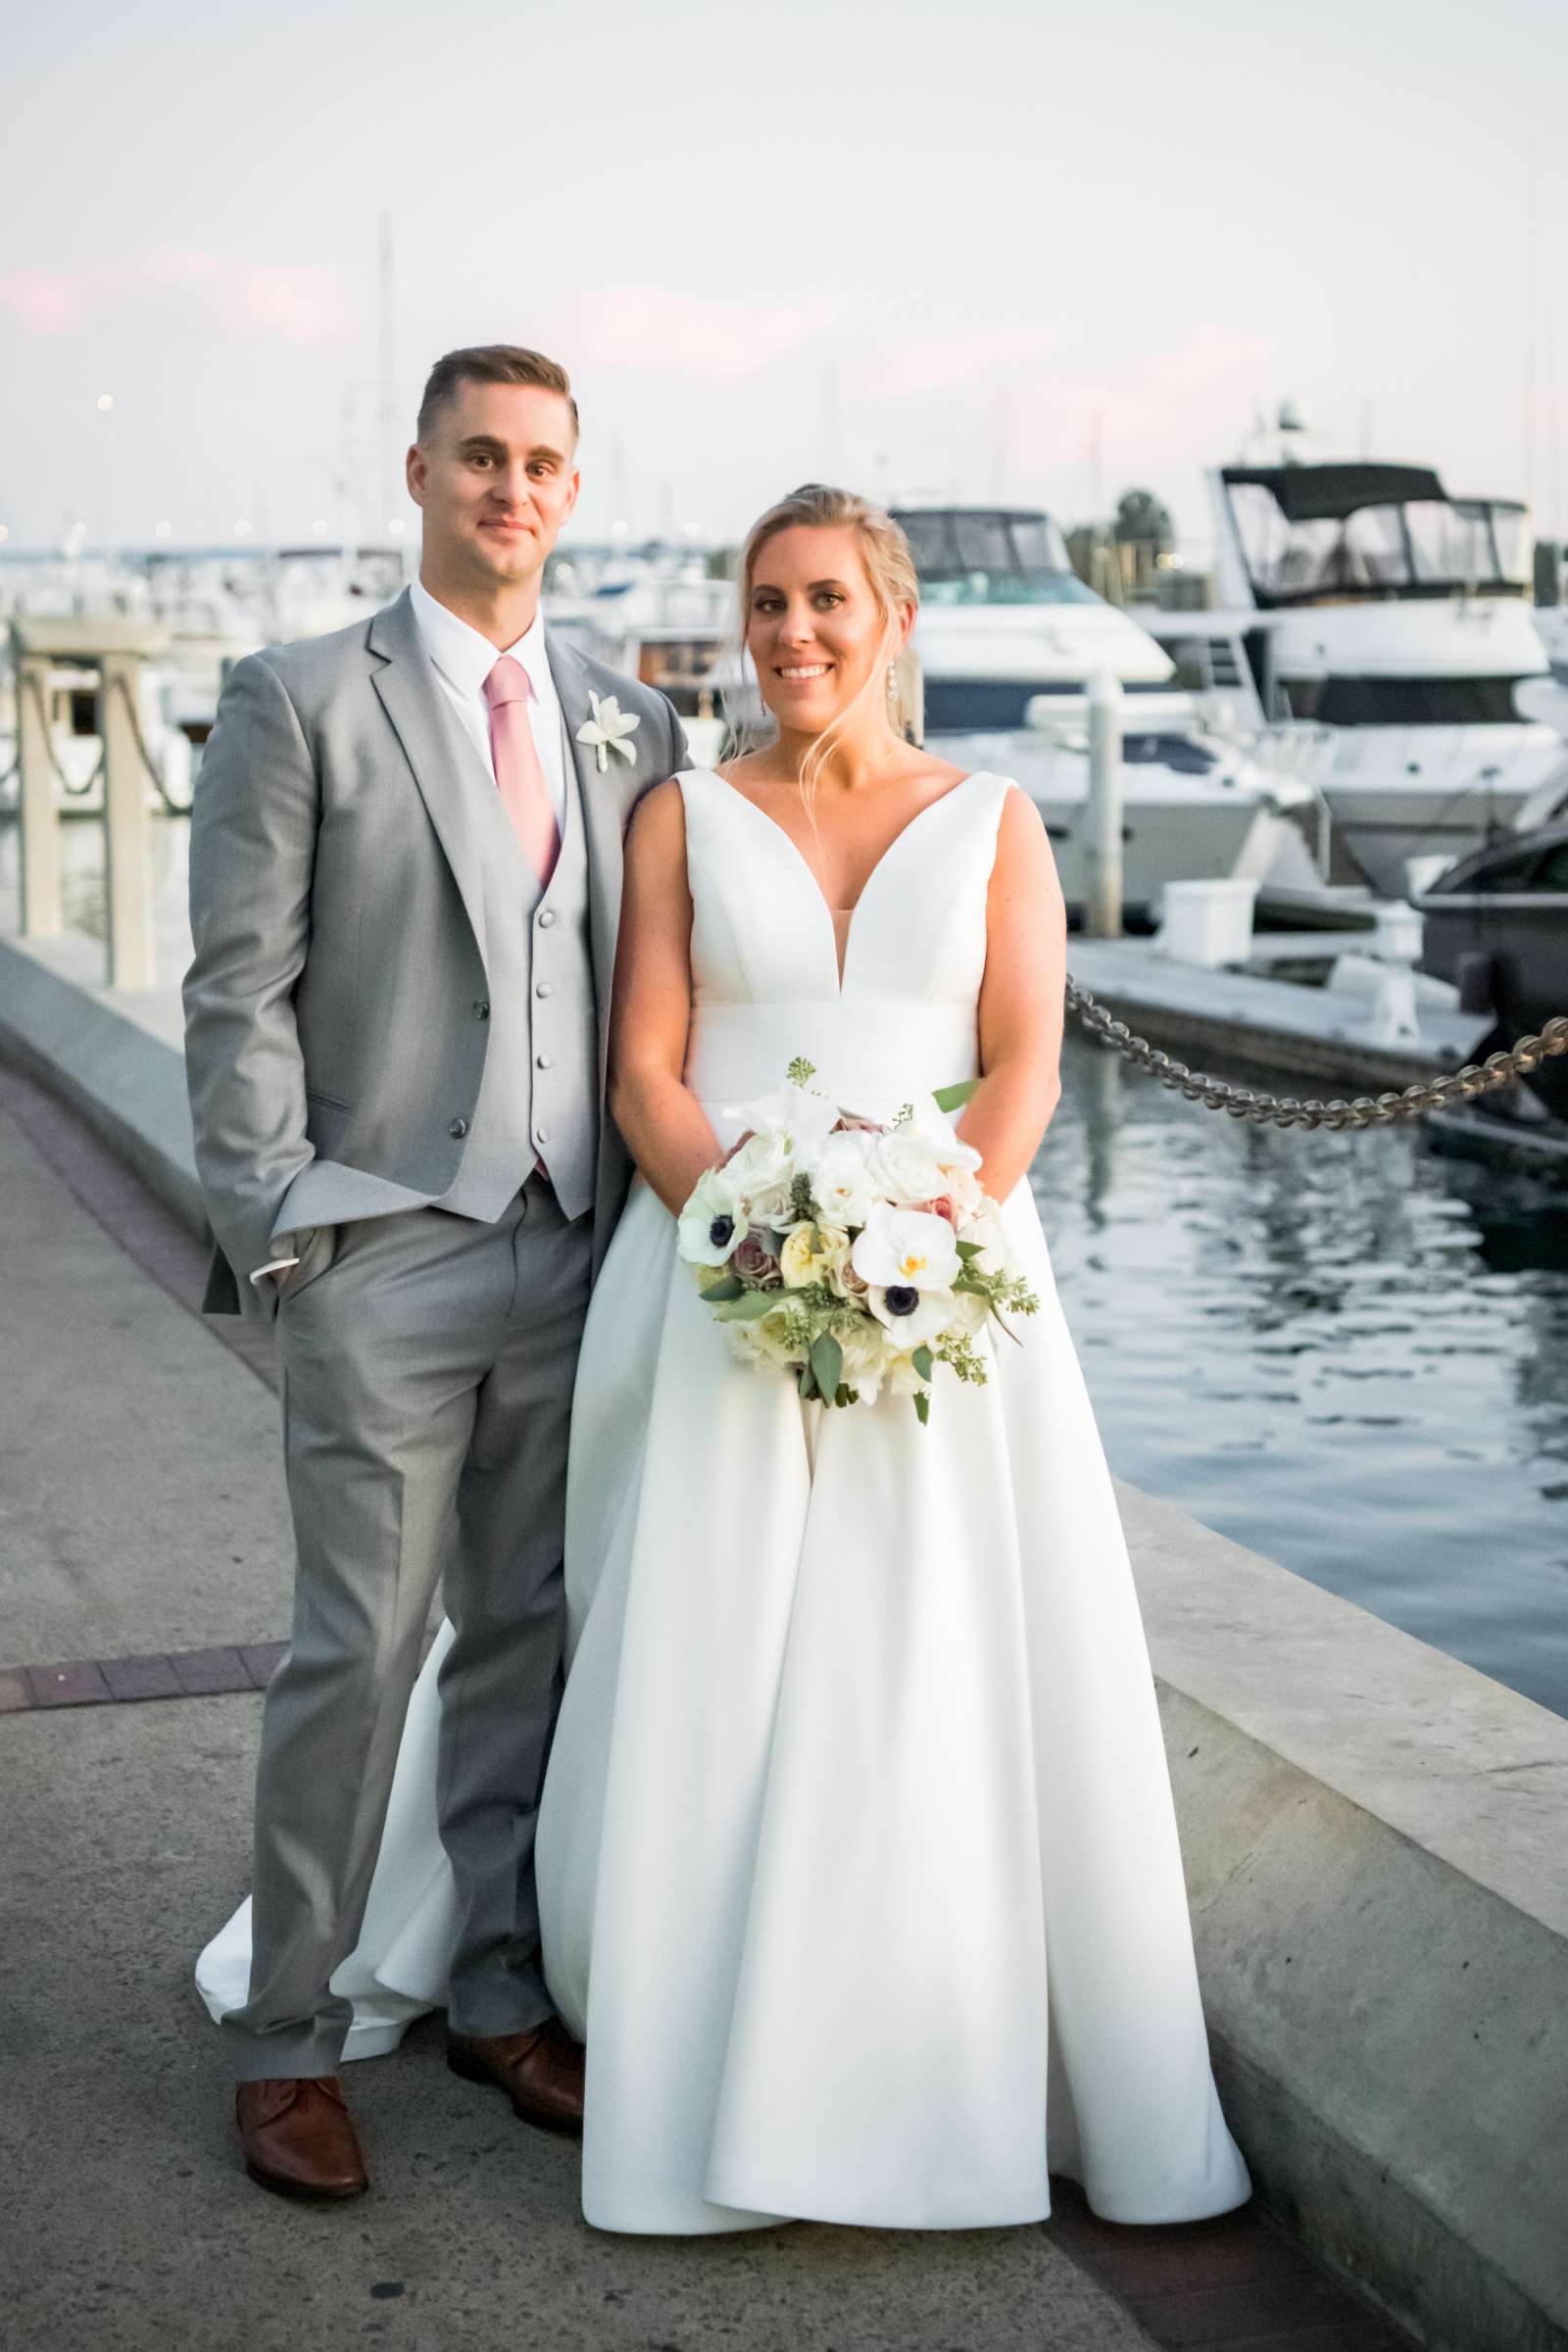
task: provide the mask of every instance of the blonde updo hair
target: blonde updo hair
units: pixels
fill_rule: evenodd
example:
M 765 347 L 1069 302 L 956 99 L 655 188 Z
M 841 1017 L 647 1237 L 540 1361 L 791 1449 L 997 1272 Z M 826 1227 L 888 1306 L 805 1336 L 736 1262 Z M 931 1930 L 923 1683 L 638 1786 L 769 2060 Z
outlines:
M 766 511 L 754 524 L 744 545 L 740 586 L 740 628 L 742 649 L 748 640 L 757 564 L 763 549 L 777 535 L 795 527 L 847 528 L 855 533 L 869 584 L 884 620 L 883 640 L 864 686 L 810 748 L 801 765 L 800 784 L 810 809 L 816 785 L 842 732 L 883 698 L 891 726 L 901 735 L 906 734 L 908 702 L 902 667 L 891 688 L 885 682 L 896 656 L 901 606 L 919 606 L 917 571 L 905 532 L 886 511 L 852 491 L 807 482 Z

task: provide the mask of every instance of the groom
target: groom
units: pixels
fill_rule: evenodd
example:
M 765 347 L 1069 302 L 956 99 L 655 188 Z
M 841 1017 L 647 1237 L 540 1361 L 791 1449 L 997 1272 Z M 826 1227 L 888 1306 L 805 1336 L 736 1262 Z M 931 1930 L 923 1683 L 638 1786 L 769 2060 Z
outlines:
M 581 2127 L 582 2054 L 555 2016 L 542 1972 L 532 1841 L 562 1676 L 565 1466 L 573 1371 L 590 1287 L 625 1194 L 629 1163 L 604 1106 L 605 1052 L 626 820 L 640 793 L 684 764 L 685 743 L 669 703 L 549 637 L 538 614 L 542 568 L 577 498 L 577 413 L 565 371 L 534 351 L 496 345 L 451 352 L 430 371 L 406 470 L 424 522 L 419 580 L 367 624 L 249 657 L 233 669 L 202 766 L 189 845 L 194 959 L 185 982 L 189 1085 L 200 1175 L 217 1245 L 206 1307 L 276 1322 L 285 1456 L 298 1557 L 292 1640 L 265 1701 L 256 1808 L 252 1973 L 246 2004 L 224 2018 L 246 2168 L 262 2185 L 300 2197 L 346 2198 L 368 2183 L 337 2076 L 350 2011 L 327 1982 L 357 1941 L 427 1615 L 439 1583 L 456 1636 L 440 1674 L 439 1809 L 461 1918 L 450 1982 L 448 2063 L 506 2090 L 522 2118 L 561 2131 Z

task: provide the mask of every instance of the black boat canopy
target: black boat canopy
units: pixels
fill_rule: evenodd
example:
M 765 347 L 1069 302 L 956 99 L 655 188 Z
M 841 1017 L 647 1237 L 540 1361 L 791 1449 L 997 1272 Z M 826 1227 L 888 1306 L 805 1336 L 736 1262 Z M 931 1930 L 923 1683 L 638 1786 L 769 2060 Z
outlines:
M 1254 599 L 1260 609 L 1375 597 L 1446 597 L 1475 592 L 1523 594 L 1527 577 L 1527 510 L 1512 500 L 1450 500 L 1431 468 L 1364 462 L 1257 467 L 1224 466 L 1220 474 Z
M 1365 507 L 1397 505 L 1413 501 L 1445 502 L 1447 497 L 1436 472 L 1429 468 L 1379 463 L 1355 463 L 1222 468 L 1226 485 L 1251 485 L 1270 491 L 1289 522 L 1343 518 Z

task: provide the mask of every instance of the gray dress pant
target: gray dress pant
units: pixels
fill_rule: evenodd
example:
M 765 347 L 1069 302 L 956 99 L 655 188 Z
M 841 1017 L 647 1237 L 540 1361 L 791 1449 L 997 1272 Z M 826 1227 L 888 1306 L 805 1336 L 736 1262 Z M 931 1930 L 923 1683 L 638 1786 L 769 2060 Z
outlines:
M 222 2025 L 238 2080 L 335 2073 L 351 2014 L 327 1981 L 358 1940 L 426 1620 L 438 1583 L 456 1635 L 440 1674 L 439 1818 L 461 1907 L 448 2011 L 454 2029 L 478 2035 L 522 2031 L 553 2012 L 542 1972 L 533 1849 L 538 1805 L 562 1685 L 565 1478 L 572 1381 L 591 1282 L 591 1215 L 569 1223 L 546 1181 L 535 1173 L 494 1226 L 425 1209 L 317 1231 L 280 1299 L 278 1325 L 285 1457 L 298 1555 L 292 1641 L 265 1700 L 256 1808 L 250 1997 Z

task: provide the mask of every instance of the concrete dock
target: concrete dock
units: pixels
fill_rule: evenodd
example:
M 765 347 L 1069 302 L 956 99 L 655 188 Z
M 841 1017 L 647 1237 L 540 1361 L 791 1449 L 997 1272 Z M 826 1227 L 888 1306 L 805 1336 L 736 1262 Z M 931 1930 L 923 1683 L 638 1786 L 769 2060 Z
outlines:
M 377 2176 L 371 2198 L 344 2213 L 301 2211 L 260 2194 L 237 2168 L 219 2042 L 190 1983 L 195 1949 L 245 1889 L 250 1786 L 264 1675 L 287 1620 L 290 1555 L 267 1342 L 198 1318 L 202 1249 L 46 1092 L 0 1066 L 0 1183 L 7 1205 L 7 1278 L 0 1291 L 5 1444 L 0 1766 L 6 1791 L 0 2139 L 8 2154 L 0 2294 L 8 2340 L 31 2348 L 207 2346 L 300 2352 L 359 2335 L 411 2346 L 739 2347 L 1125 2352 L 1153 2343 L 1392 2352 L 1400 2341 L 1252 2215 L 1162 2231 L 1098 2224 L 1066 2184 L 1046 2228 L 919 2237 L 808 2228 L 693 2244 L 611 2239 L 580 2221 L 574 2149 L 514 2125 L 503 2106 L 446 2072 L 433 2020 L 349 2079 Z
M 1254 2212 L 1180 2230 L 1121 2230 L 1096 2221 L 1066 2184 L 1045 2229 L 927 2239 L 803 2229 L 697 2246 L 603 2239 L 579 2221 L 573 2152 L 534 2138 L 446 2073 L 431 2026 L 354 2079 L 378 2187 L 352 2215 L 303 2215 L 259 2196 L 236 2170 L 216 2039 L 189 1981 L 194 1951 L 243 1891 L 259 1696 L 286 1627 L 289 1561 L 268 1336 L 197 1316 L 204 1261 L 172 998 L 118 995 L 78 976 L 81 947 L 68 938 L 31 949 L 0 938 L 0 1155 L 8 1244 L 0 1295 L 0 1780 L 6 1789 L 0 2135 L 13 2187 L 0 2231 L 0 2306 L 24 2345 L 314 2344 L 358 2331 L 412 2345 L 493 2345 L 519 2328 L 564 2346 L 958 2347 L 1154 2344 L 1245 2352 L 1391 2352 L 1397 2324 L 1434 2352 L 1561 2352 L 1568 2343 L 1568 2019 L 1567 1722 L 1127 1486 L 1119 1489 L 1161 1703 L 1217 2080 L 1259 2189 Z

